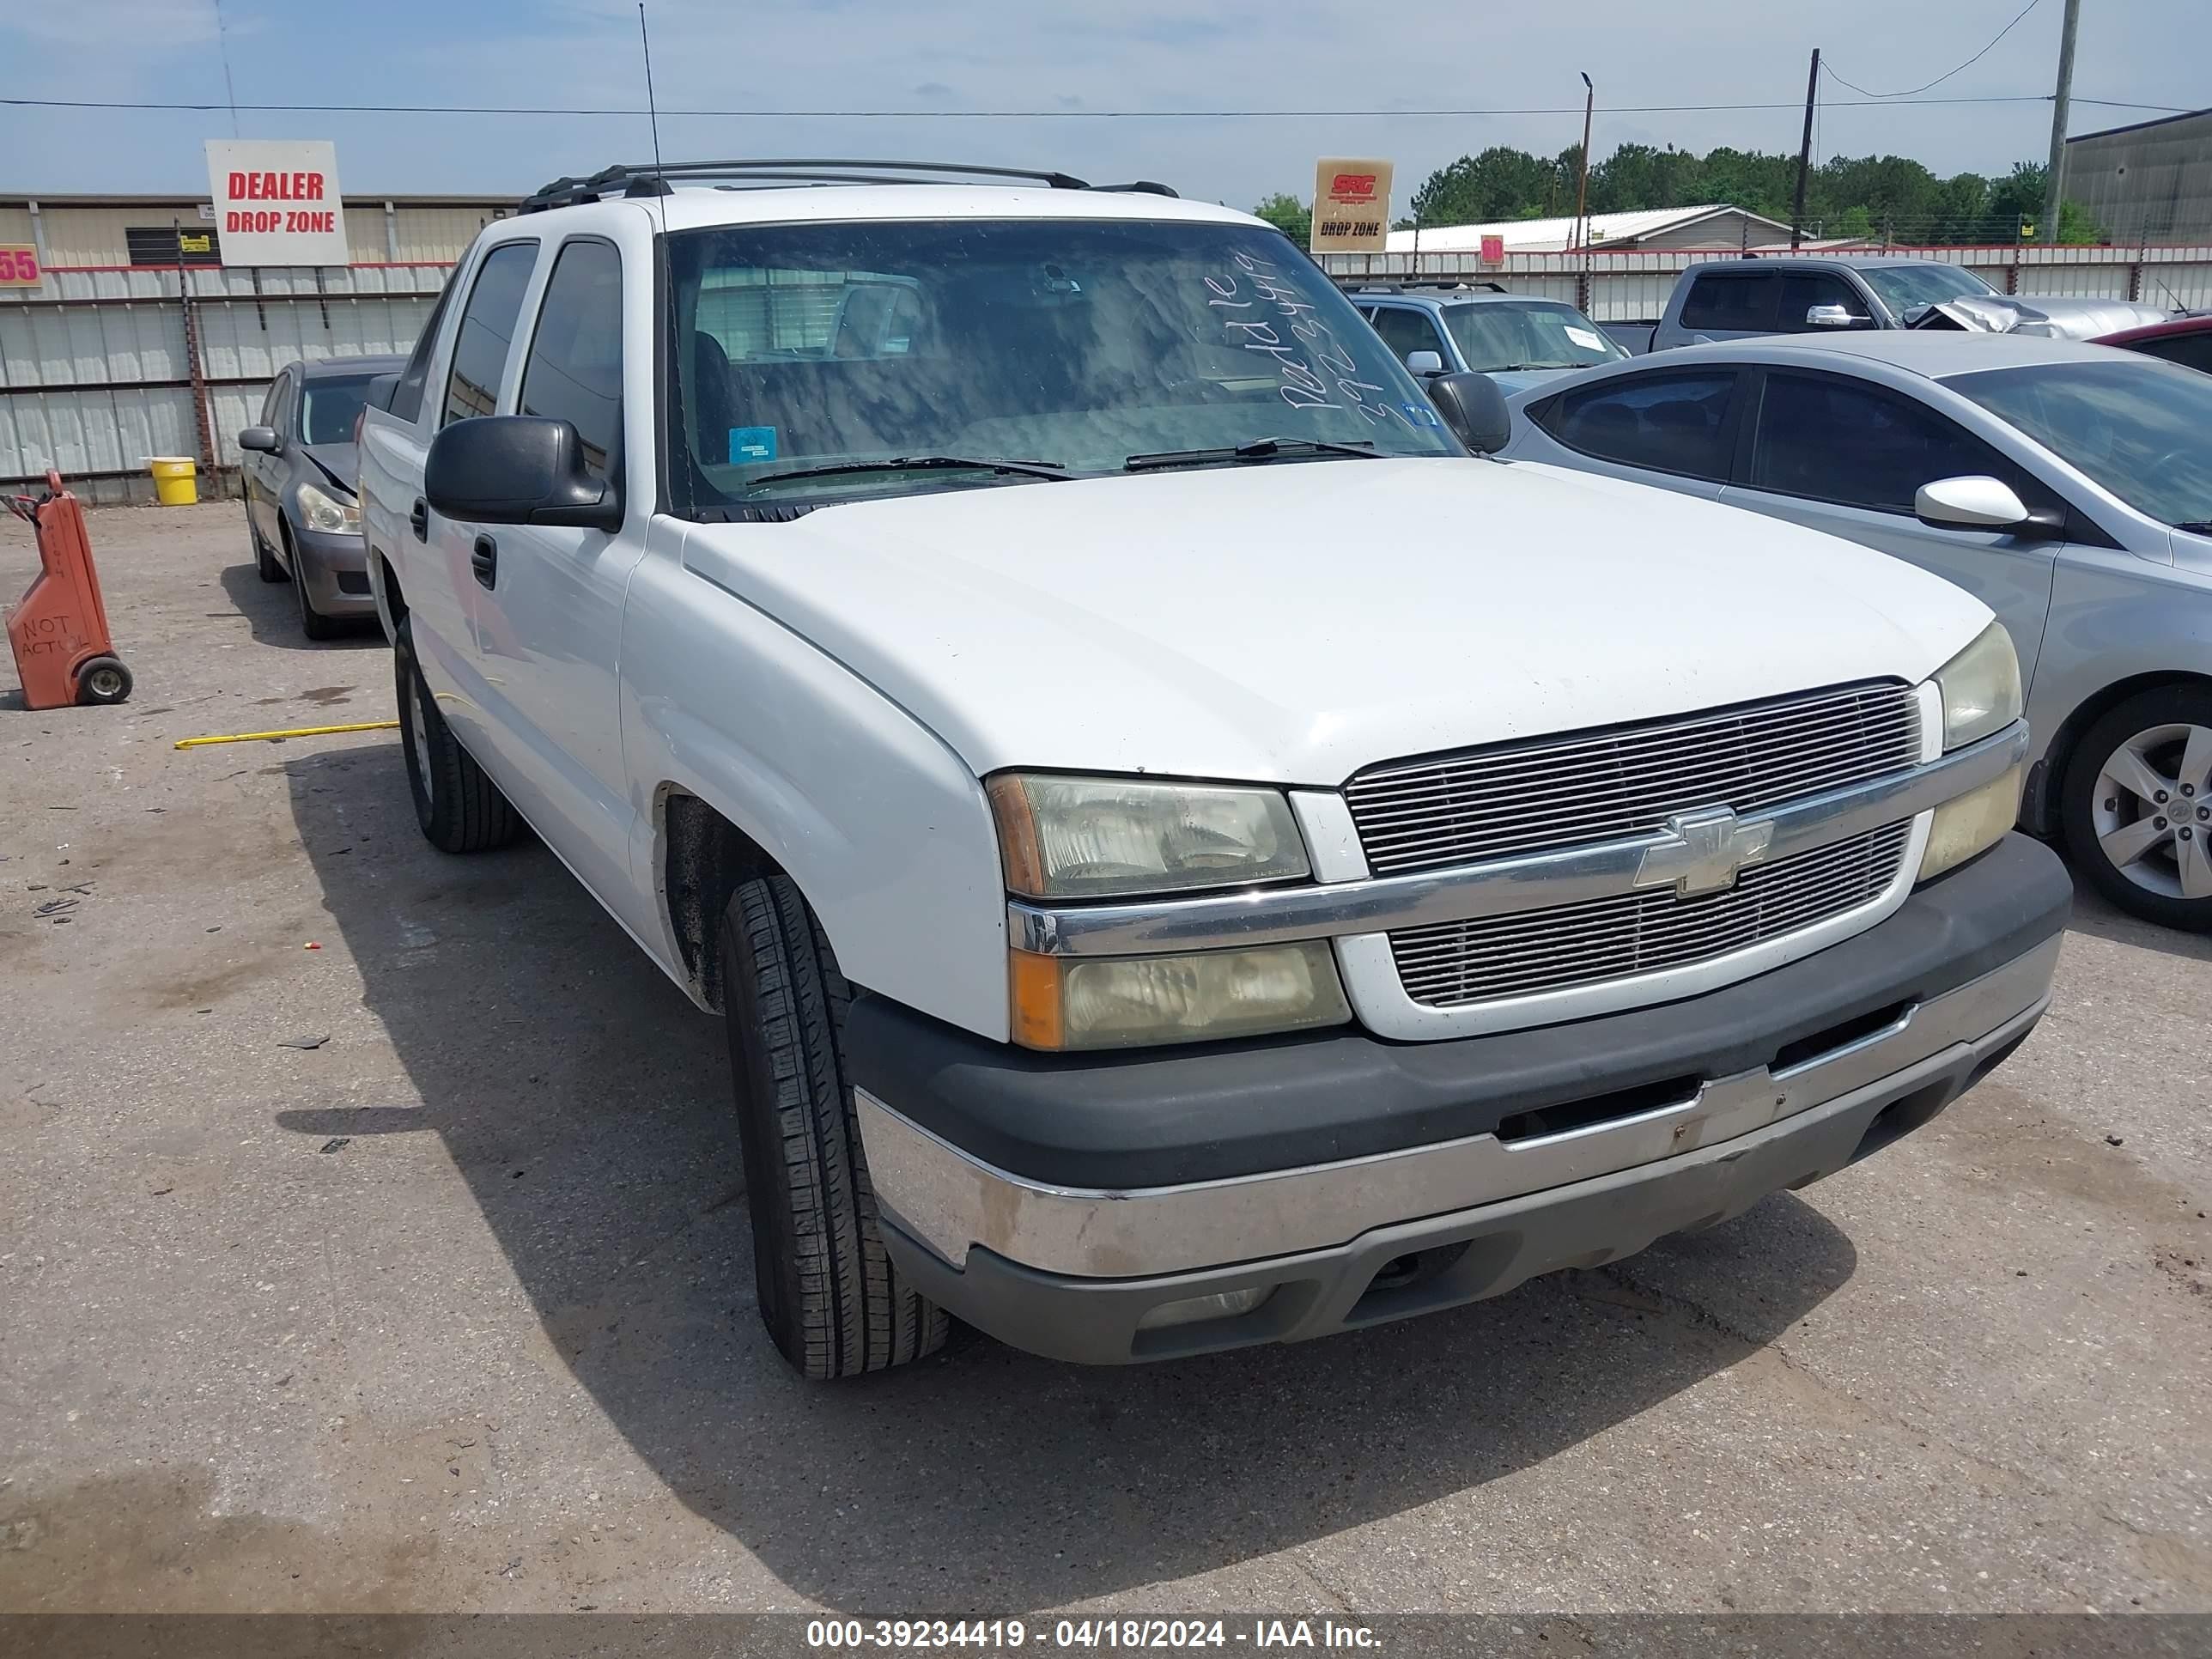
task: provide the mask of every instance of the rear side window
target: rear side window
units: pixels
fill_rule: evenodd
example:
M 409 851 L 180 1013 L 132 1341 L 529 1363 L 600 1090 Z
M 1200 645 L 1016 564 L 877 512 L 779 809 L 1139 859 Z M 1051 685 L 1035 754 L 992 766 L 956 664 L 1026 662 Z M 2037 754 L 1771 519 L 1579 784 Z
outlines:
M 1538 423 L 1565 446 L 1589 455 L 1626 465 L 1720 482 L 1729 477 L 1732 446 L 1730 417 L 1739 377 L 1733 370 L 1626 376 L 1565 393 L 1547 404 L 1537 416 Z
M 1681 327 L 1694 330 L 1774 332 L 1777 321 L 1779 283 L 1774 275 L 1765 273 L 1716 273 L 1698 275 L 1686 299 L 1680 320 Z
M 1753 488 L 1844 505 L 1910 514 L 1919 487 L 1939 479 L 1966 475 L 1989 475 L 2017 483 L 2017 469 L 1952 420 L 1904 395 L 1857 381 L 1769 372 L 1760 406 L 1750 480 Z
M 546 287 L 520 388 L 520 413 L 571 422 L 580 434 L 587 466 L 593 476 L 605 479 L 620 432 L 623 316 L 621 264 L 617 250 L 602 240 L 568 241 L 561 250 Z
M 495 413 L 500 382 L 515 334 L 524 294 L 535 263 L 538 244 L 533 241 L 503 244 L 489 252 L 476 277 L 459 330 L 440 427 L 458 420 Z
M 2212 328 L 2197 332 L 2152 339 L 2137 343 L 2130 348 L 2143 354 L 2199 371 L 2212 373 Z
M 386 408 L 390 413 L 410 423 L 418 420 L 429 362 L 456 281 L 449 278 L 425 321 L 409 360 L 398 381 Z

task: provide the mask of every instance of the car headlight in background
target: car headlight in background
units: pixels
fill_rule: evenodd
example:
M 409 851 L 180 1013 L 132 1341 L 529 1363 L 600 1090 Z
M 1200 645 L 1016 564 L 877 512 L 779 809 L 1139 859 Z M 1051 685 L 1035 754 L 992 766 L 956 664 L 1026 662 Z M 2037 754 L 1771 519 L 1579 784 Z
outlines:
M 1942 694 L 1944 750 L 1948 751 L 2001 730 L 2021 717 L 2023 700 L 2018 660 L 2010 636 L 2001 623 L 1994 623 L 1933 676 Z
M 1352 1018 L 1330 946 L 1325 940 L 1167 957 L 1071 959 L 1015 951 L 1010 953 L 1011 1024 L 1014 1039 L 1024 1046 L 1045 1050 L 1091 1049 L 1223 1039 L 1344 1024 Z
M 295 496 L 308 528 L 325 533 L 359 533 L 360 525 L 357 504 L 352 501 L 341 502 L 308 483 L 300 484 Z
M 1096 898 L 1179 892 L 1309 876 L 1310 867 L 1286 798 L 1277 790 L 1136 780 L 1003 774 L 988 784 L 1010 891 L 1031 899 Z

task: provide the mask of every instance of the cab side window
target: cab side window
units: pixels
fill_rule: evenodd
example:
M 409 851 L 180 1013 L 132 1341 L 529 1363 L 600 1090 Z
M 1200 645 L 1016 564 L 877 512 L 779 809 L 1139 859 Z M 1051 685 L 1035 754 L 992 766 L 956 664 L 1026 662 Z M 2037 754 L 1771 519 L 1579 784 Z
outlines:
M 394 387 L 387 408 L 388 413 L 411 424 L 419 419 L 429 362 L 457 282 L 450 278 L 439 295 L 423 324 L 408 362 Z
M 604 479 L 618 449 L 621 423 L 623 305 L 621 258 L 614 246 L 595 240 L 575 240 L 562 246 L 547 285 L 523 375 L 518 409 L 520 414 L 569 421 L 578 430 L 586 465 L 594 477 Z
M 501 380 L 515 334 L 524 295 L 537 258 L 537 242 L 505 243 L 489 252 L 476 277 L 458 332 L 440 427 L 459 420 L 495 412 Z
M 1771 332 L 1776 329 L 1779 283 L 1775 276 L 1766 273 L 1719 272 L 1699 275 L 1686 296 L 1680 319 L 1680 326 L 1692 330 Z
M 1816 326 L 1808 321 L 1808 312 L 1814 307 L 1839 307 L 1853 319 L 1850 329 L 1865 329 L 1875 326 L 1866 301 L 1840 278 L 1829 273 L 1786 273 L 1780 278 L 1778 332 L 1820 332 L 1838 331 L 1833 325 Z

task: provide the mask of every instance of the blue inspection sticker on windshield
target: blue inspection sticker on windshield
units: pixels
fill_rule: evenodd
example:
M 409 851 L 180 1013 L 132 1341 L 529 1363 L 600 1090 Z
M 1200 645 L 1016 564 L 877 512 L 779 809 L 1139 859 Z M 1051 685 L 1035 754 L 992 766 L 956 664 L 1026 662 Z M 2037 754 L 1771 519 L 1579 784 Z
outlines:
M 1441 418 L 1432 406 L 1425 402 L 1409 402 L 1401 403 L 1400 407 L 1411 423 L 1418 427 L 1440 427 L 1443 423 Z
M 744 426 L 729 428 L 727 461 L 734 465 L 776 459 L 778 453 L 778 429 L 773 426 Z

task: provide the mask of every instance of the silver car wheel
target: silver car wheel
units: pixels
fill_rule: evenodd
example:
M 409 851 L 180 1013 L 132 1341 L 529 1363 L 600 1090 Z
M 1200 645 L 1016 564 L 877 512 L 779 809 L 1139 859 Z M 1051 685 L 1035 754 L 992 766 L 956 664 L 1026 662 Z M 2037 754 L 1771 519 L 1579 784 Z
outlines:
M 2212 899 L 2212 728 L 2187 722 L 2152 726 L 2129 738 L 2106 757 L 2098 773 L 2091 810 L 2092 826 L 2103 855 L 2130 883 L 2171 899 Z
M 432 763 L 425 702 L 427 690 L 418 677 L 407 700 L 415 769 L 426 804 L 435 804 L 435 769 Z

